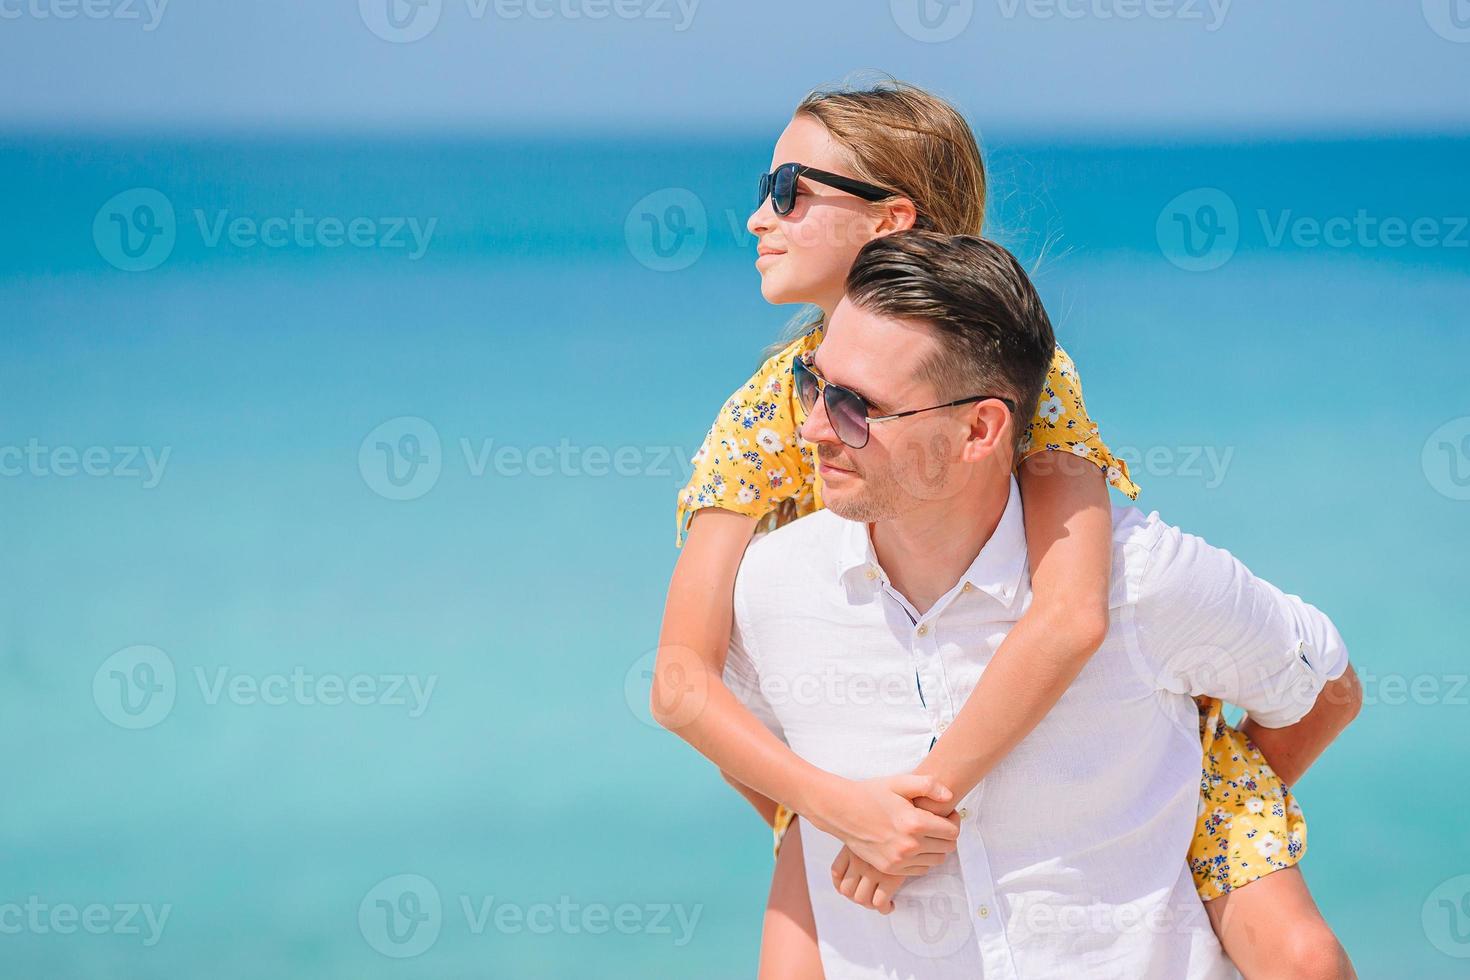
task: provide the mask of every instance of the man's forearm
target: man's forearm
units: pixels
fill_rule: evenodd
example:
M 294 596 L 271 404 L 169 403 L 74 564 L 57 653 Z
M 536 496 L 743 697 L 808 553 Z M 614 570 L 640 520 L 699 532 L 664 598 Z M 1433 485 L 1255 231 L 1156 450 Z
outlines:
M 1257 724 L 1247 717 L 1239 727 L 1242 733 L 1254 742 L 1278 776 L 1288 785 L 1294 785 L 1310 766 L 1357 715 L 1362 705 L 1362 693 L 1360 683 L 1350 664 L 1340 677 L 1327 683 L 1310 711 L 1297 723 L 1280 728 L 1267 728 Z

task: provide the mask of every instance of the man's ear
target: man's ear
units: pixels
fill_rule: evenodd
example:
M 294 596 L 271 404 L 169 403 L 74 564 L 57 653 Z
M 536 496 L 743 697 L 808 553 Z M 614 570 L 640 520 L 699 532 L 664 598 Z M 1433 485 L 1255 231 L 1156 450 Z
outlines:
M 1014 441 L 1014 417 L 1001 402 L 995 399 L 988 399 L 971 406 L 970 420 L 970 432 L 962 451 L 961 458 L 966 462 L 977 463 L 1000 452 L 1009 450 Z
M 906 198 L 901 197 L 881 205 L 882 211 L 875 234 L 881 236 L 907 230 L 913 227 L 917 219 L 917 210 L 912 201 Z

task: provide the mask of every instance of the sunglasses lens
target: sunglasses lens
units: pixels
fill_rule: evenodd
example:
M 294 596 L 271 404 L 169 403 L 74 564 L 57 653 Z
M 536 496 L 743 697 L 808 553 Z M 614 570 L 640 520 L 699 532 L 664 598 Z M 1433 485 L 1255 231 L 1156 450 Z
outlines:
M 799 401 L 804 411 L 810 413 L 815 404 L 818 391 L 816 378 L 800 358 L 796 358 L 793 363 L 793 374 L 795 390 Z
M 852 393 L 829 384 L 825 390 L 825 403 L 834 431 L 842 442 L 851 448 L 860 449 L 866 445 L 868 438 L 867 406 L 859 397 Z
M 772 175 L 767 173 L 760 176 L 758 190 L 758 196 L 756 206 L 758 209 L 765 200 L 770 193 L 772 181 Z
M 788 214 L 794 206 L 797 181 L 797 166 L 792 164 L 782 164 L 772 175 L 772 195 L 773 207 L 777 214 Z

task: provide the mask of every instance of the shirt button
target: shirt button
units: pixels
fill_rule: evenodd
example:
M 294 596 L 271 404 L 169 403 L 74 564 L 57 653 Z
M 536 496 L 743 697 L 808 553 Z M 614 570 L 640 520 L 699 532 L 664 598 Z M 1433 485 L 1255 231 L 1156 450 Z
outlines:
M 956 812 L 962 821 L 968 817 L 968 810 L 964 807 L 961 807 L 956 810 Z
M 977 911 L 980 918 L 987 918 L 989 914 L 989 909 L 987 905 L 981 905 Z
M 950 724 L 946 721 L 940 721 L 937 726 L 938 732 L 942 734 L 946 731 Z
M 962 591 L 967 593 L 973 591 L 973 585 L 969 582 L 964 583 Z
M 929 629 L 928 624 L 920 624 L 917 630 L 917 634 L 921 636 L 927 635 Z
M 873 568 L 869 567 L 866 572 L 866 577 L 870 580 L 876 579 L 878 575 L 877 571 Z

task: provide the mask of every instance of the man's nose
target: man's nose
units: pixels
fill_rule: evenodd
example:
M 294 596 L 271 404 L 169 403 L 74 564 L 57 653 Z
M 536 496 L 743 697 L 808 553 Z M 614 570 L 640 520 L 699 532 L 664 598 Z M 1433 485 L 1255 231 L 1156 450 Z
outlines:
M 825 408 L 825 398 L 819 394 L 808 413 L 806 419 L 798 428 L 799 436 L 810 443 L 833 443 L 839 441 Z

